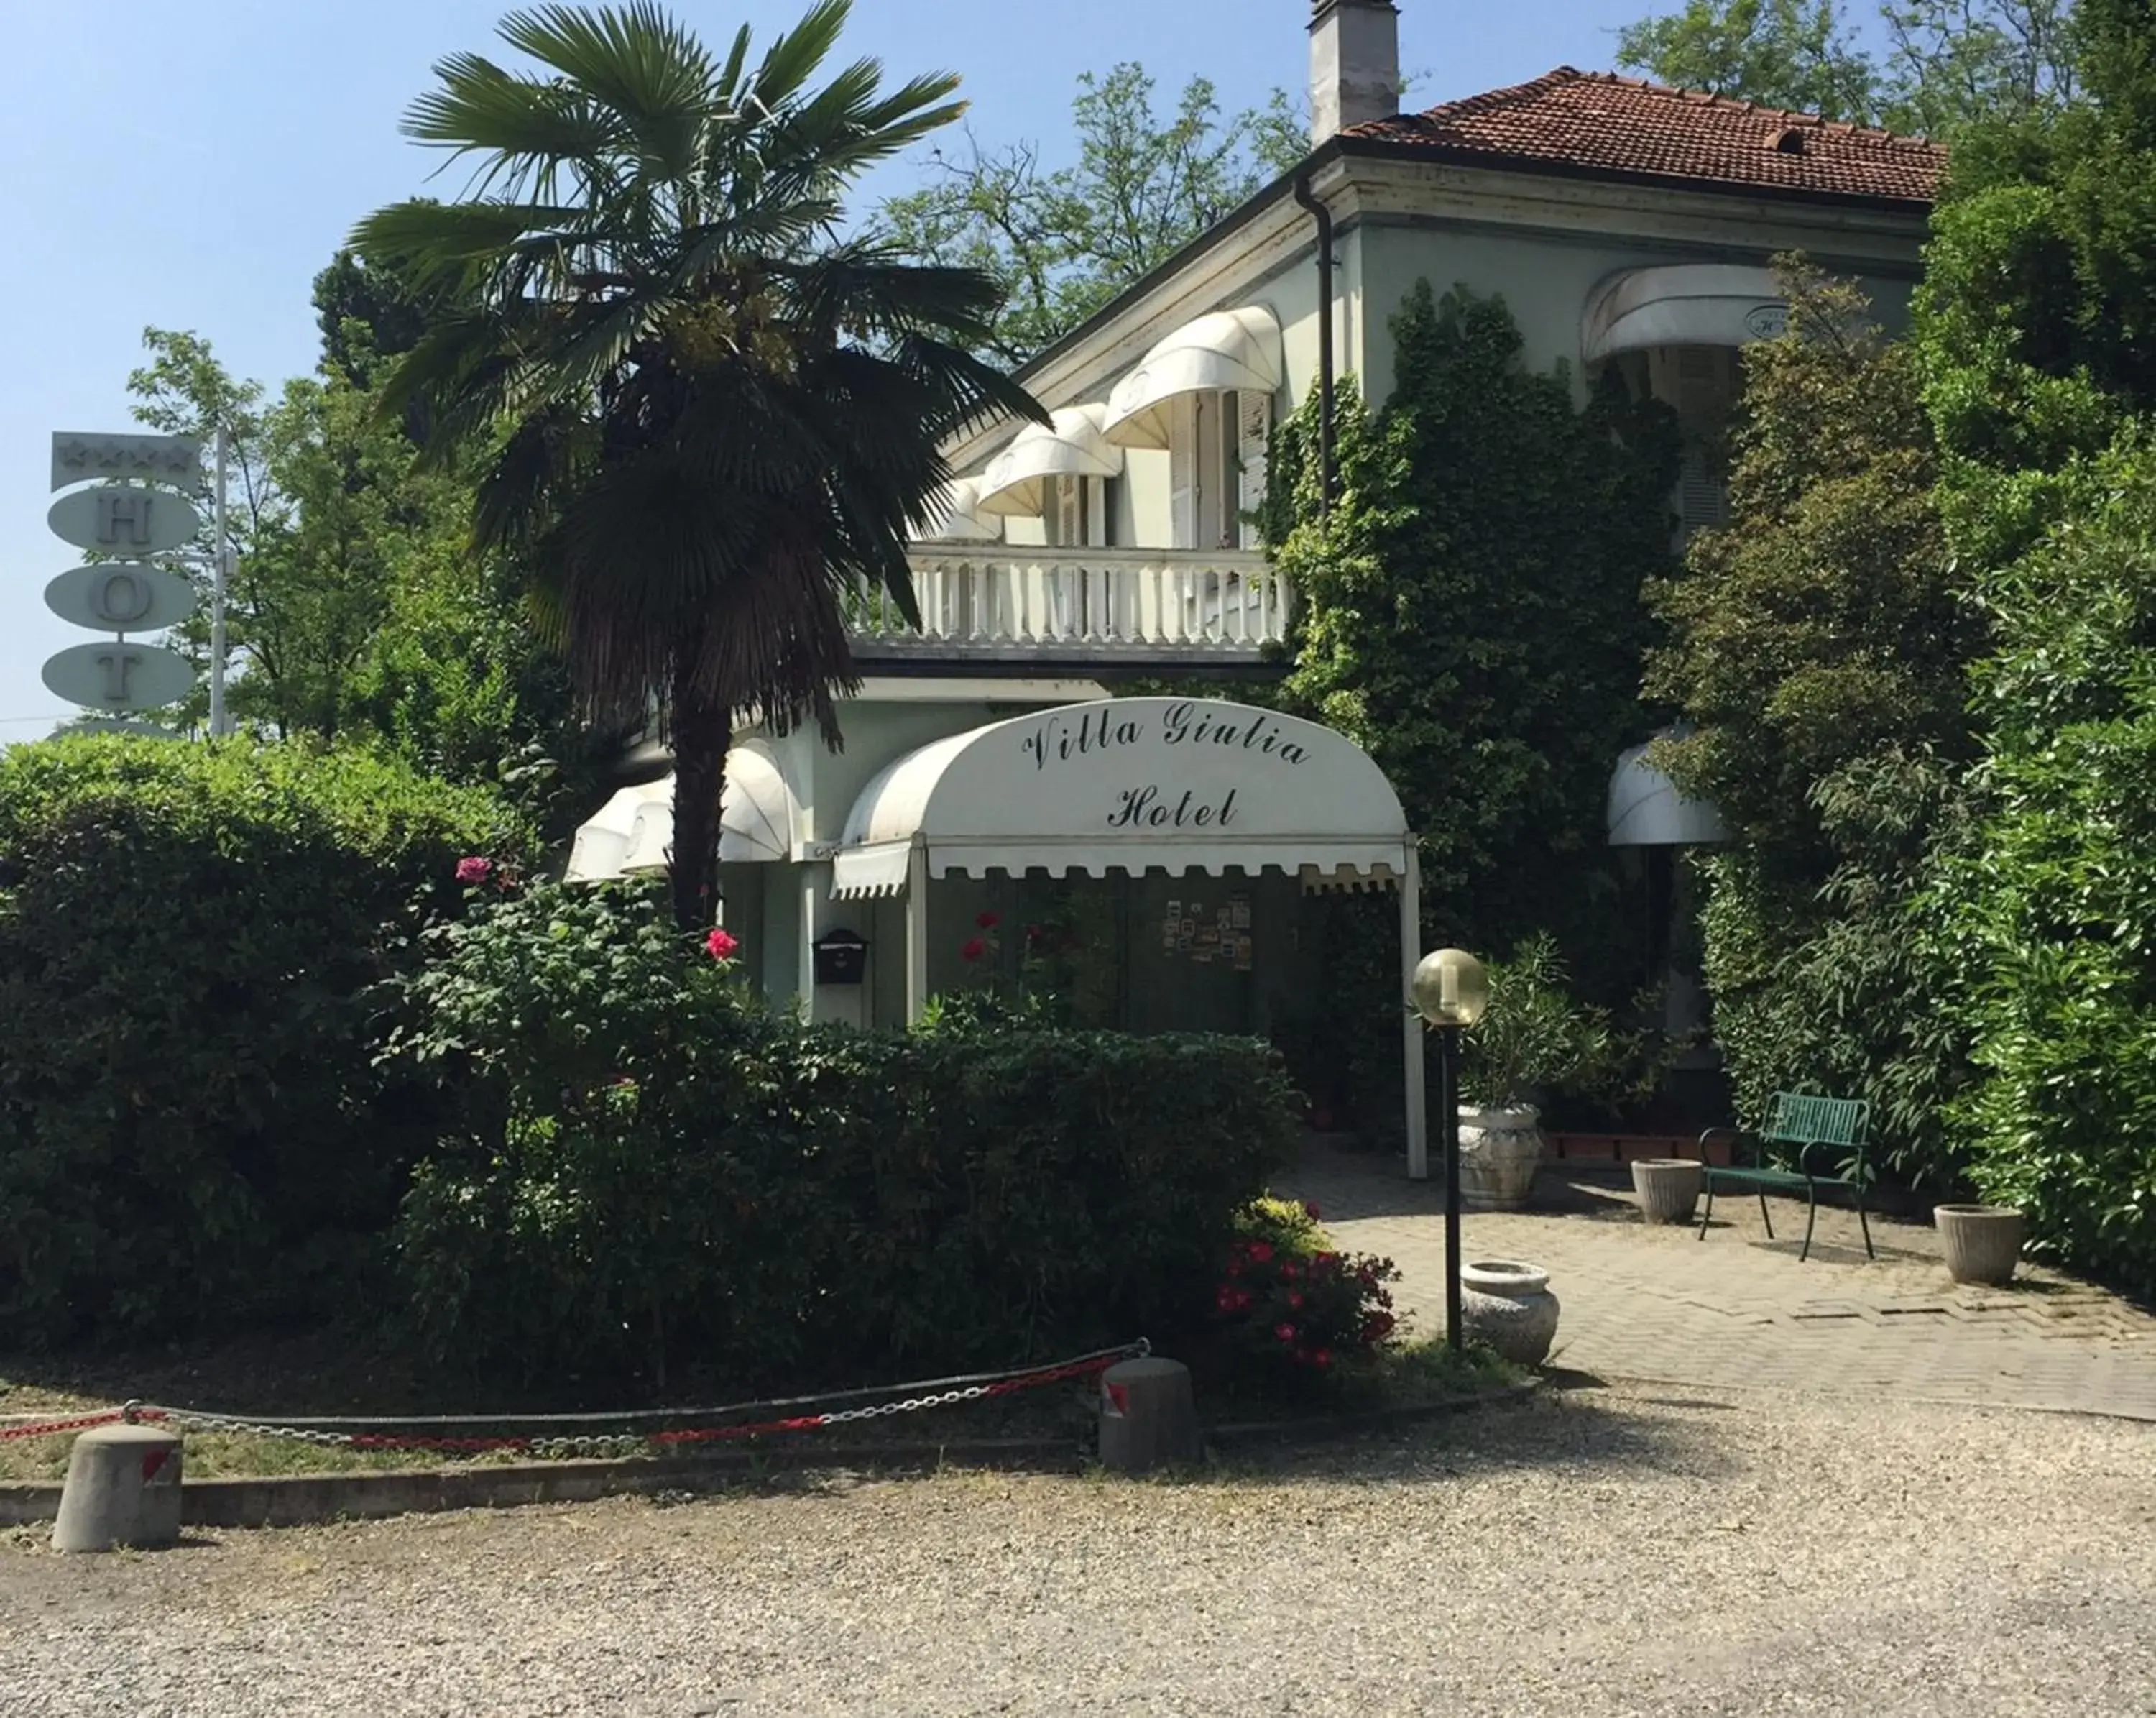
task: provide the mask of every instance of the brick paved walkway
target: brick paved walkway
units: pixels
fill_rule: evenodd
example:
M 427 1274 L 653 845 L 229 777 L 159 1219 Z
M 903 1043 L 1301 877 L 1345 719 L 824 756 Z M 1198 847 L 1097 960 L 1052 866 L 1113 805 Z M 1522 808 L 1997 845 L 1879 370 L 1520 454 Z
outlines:
M 1854 1212 L 1822 1208 L 1810 1260 L 1797 1261 L 1804 1218 L 1802 1201 L 1770 1200 L 1776 1241 L 1767 1240 L 1756 1199 L 1718 1198 L 1711 1231 L 1645 1225 L 1627 1185 L 1568 1174 L 1566 1165 L 1545 1165 L 1532 1211 L 1465 1215 L 1465 1258 L 1523 1259 L 1548 1270 L 1563 1311 L 1550 1365 L 1607 1378 L 1892 1396 L 2112 1414 L 2156 1422 L 2156 1315 L 2096 1286 L 2029 1264 L 2005 1290 L 1958 1287 L 1946 1275 L 1933 1229 L 1875 1216 L 1871 1222 L 1877 1259 L 1866 1259 Z M 1343 1248 L 1390 1255 L 1404 1273 L 1397 1298 L 1419 1333 L 1442 1330 L 1445 1281 L 1441 1181 L 1409 1183 L 1399 1159 L 1338 1151 L 1316 1141 L 1279 1191 L 1316 1202 Z

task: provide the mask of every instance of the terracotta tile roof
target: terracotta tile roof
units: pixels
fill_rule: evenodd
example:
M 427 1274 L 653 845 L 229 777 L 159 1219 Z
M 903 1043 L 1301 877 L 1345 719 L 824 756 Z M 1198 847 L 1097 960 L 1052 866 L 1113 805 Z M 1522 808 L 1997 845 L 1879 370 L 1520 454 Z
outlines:
M 1792 194 L 1929 203 L 1936 194 L 1947 152 L 1928 141 L 1603 73 L 1585 73 L 1567 66 L 1523 84 L 1352 128 L 1345 134 L 1465 162 Z

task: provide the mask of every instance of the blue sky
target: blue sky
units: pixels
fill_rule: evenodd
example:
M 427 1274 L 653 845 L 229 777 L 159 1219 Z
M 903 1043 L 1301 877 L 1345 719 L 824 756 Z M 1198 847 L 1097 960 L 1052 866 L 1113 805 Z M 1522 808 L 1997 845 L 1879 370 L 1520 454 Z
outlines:
M 146 324 L 198 331 L 236 373 L 275 384 L 313 366 L 318 352 L 310 284 L 359 214 L 420 188 L 436 162 L 398 135 L 398 117 L 444 52 L 491 47 L 499 0 L 199 0 L 148 28 L 103 8 L 45 4 L 11 7 L 0 77 L 0 163 L 14 260 L 0 285 L 0 743 L 38 737 L 67 709 L 42 687 L 38 668 L 54 651 L 91 638 L 45 611 L 43 585 L 78 557 L 45 527 L 50 432 L 129 427 L 125 383 Z M 1306 0 L 859 0 L 846 50 L 880 56 L 894 75 L 945 68 L 962 75 L 973 128 L 988 143 L 1034 139 L 1057 161 L 1076 75 L 1136 58 L 1169 90 L 1200 71 L 1214 80 L 1229 108 L 1255 103 L 1276 85 L 1299 90 L 1306 79 Z M 1402 0 L 1402 55 L 1417 106 L 1530 77 L 1559 64 L 1608 67 L 1616 27 L 1658 7 L 1653 0 L 1548 0 L 1487 7 Z M 797 17 L 806 0 L 726 0 L 680 8 L 711 39 L 724 40 L 745 20 L 764 39 Z M 873 190 L 901 189 L 914 171 L 905 162 L 882 170 Z

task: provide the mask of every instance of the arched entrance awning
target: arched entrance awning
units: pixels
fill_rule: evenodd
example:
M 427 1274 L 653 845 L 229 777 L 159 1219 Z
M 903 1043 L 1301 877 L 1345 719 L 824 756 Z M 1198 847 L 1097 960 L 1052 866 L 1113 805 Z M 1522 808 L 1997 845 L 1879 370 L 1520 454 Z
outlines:
M 667 870 L 670 860 L 674 778 L 670 773 L 660 780 L 620 790 L 576 832 L 565 881 L 596 882 Z M 794 857 L 799 826 L 798 800 L 775 759 L 756 742 L 748 742 L 729 751 L 722 803 L 720 861 L 722 864 L 786 862 Z
M 855 800 L 834 864 L 834 895 L 845 897 L 903 892 L 916 853 L 926 876 L 1045 870 L 1051 874 L 1281 869 L 1292 874 L 1395 877 L 1404 873 L 1410 840 L 1398 797 L 1376 763 L 1344 736 L 1312 723 L 1223 701 L 1133 697 L 1055 708 L 988 725 L 929 743 L 884 769 Z
M 1390 879 L 1399 885 L 1402 1015 L 1409 1175 L 1428 1175 L 1421 1025 L 1407 999 L 1420 953 L 1418 851 L 1394 790 L 1373 760 L 1342 734 L 1310 723 L 1225 701 L 1142 697 L 1065 706 L 995 723 L 931 743 L 887 765 L 859 795 L 832 865 L 834 897 L 905 896 L 907 1018 L 919 1020 L 928 998 L 927 893 L 932 879 L 955 874 L 1209 872 L 1278 871 L 1337 887 Z
M 1780 287 L 1768 270 L 1734 265 L 1680 265 L 1624 270 L 1605 279 L 1590 293 L 1582 316 L 1582 352 L 1588 363 L 1625 352 L 1678 346 L 1739 347 L 1753 341 L 1779 337 L 1787 327 L 1788 306 Z

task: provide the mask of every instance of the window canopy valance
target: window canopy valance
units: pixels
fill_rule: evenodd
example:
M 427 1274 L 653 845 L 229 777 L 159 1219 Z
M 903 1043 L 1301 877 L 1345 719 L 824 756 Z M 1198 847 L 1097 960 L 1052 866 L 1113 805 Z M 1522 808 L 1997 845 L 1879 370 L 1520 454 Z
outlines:
M 1280 388 L 1284 374 L 1281 330 L 1272 311 L 1260 306 L 1205 315 L 1177 329 L 1158 344 L 1111 390 L 1102 431 L 1108 441 L 1126 448 L 1165 449 L 1170 445 L 1169 404 L 1183 393 L 1231 389 L 1250 391 L 1270 396 Z
M 947 486 L 936 519 L 914 539 L 922 543 L 978 542 L 998 540 L 1003 533 L 1003 519 L 981 509 L 981 481 L 977 478 L 958 478 Z
M 576 831 L 565 881 L 594 882 L 667 870 L 671 852 L 674 778 L 671 774 L 660 780 L 621 790 Z M 734 748 L 726 757 L 719 859 L 722 864 L 786 862 L 793 857 L 799 815 L 796 798 L 774 758 L 754 742 Z
M 1730 265 L 1682 265 L 1625 270 L 1606 278 L 1590 295 L 1583 316 L 1582 350 L 1589 363 L 1620 352 L 1673 346 L 1738 347 L 1752 341 L 1779 337 L 1787 327 L 1788 306 L 1773 275 L 1764 268 Z
M 1102 439 L 1103 406 L 1095 403 L 1054 411 L 1051 425 L 1029 424 L 989 465 L 979 481 L 978 510 L 989 515 L 1041 516 L 1047 507 L 1046 479 L 1060 476 L 1115 477 L 1122 471 L 1122 451 Z

